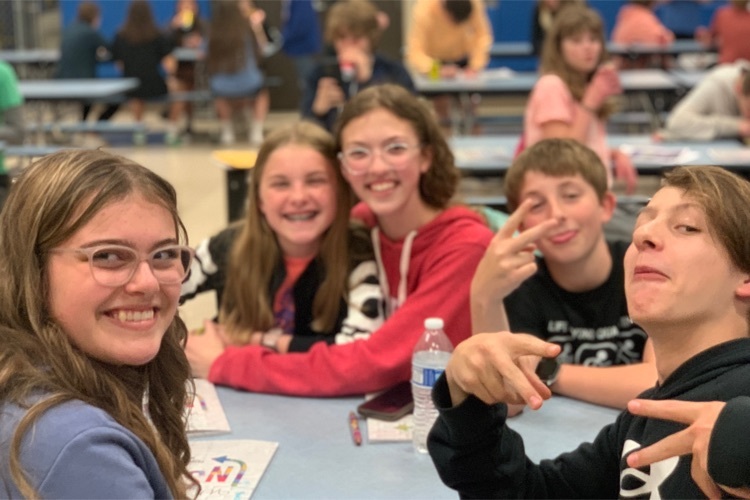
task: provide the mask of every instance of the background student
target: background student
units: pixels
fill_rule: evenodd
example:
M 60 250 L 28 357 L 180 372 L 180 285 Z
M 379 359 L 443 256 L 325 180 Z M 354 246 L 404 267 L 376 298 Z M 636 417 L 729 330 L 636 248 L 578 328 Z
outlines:
M 750 242 L 750 213 L 744 209 L 750 201 L 750 183 L 718 167 L 679 167 L 667 174 L 663 185 L 640 214 L 624 263 L 626 294 L 631 318 L 646 330 L 654 345 L 658 384 L 640 396 L 647 400 L 729 401 L 750 395 L 750 339 L 748 335 L 750 307 Z M 437 382 L 432 396 L 441 412 L 427 445 L 443 481 L 466 497 L 530 497 L 599 498 L 657 496 L 664 498 L 690 498 L 723 496 L 713 477 L 709 485 L 693 479 L 697 469 L 707 469 L 690 453 L 653 463 L 648 470 L 633 468 L 645 461 L 630 454 L 658 442 L 683 430 L 687 426 L 638 415 L 638 404 L 630 406 L 634 413 L 623 412 L 614 423 L 604 427 L 592 443 L 585 443 L 572 452 L 535 464 L 524 456 L 521 437 L 505 425 L 506 403 L 526 403 L 537 410 L 552 393 L 523 361 L 529 357 L 555 357 L 561 348 L 528 335 L 500 332 L 473 336 L 456 348 L 444 374 Z M 730 486 L 747 485 L 747 473 L 735 476 Z M 731 459 L 735 453 L 728 447 L 717 454 Z
M 266 41 L 262 32 L 262 23 L 265 18 L 265 12 L 254 8 L 252 4 L 238 0 L 217 2 L 213 4 L 211 21 L 209 32 L 206 66 L 209 74 L 209 86 L 215 97 L 215 105 L 220 123 L 220 144 L 225 145 L 235 144 L 235 134 L 232 121 L 233 103 L 239 103 L 244 112 L 250 111 L 253 117 L 245 116 L 250 145 L 257 147 L 262 143 L 265 122 L 270 106 L 270 94 L 264 86 L 264 74 L 260 67 L 262 46 Z
M 4 61 L 0 61 L 0 141 L 15 144 L 22 144 L 26 134 L 25 129 L 23 111 L 23 106 L 24 100 L 18 87 L 18 79 L 13 67 Z
M 177 0 L 175 7 L 175 13 L 169 24 L 169 29 L 171 36 L 171 42 L 174 47 L 180 47 L 197 50 L 202 48 L 206 27 L 205 22 L 200 16 L 197 0 Z M 177 60 L 174 69 L 167 80 L 170 93 L 187 92 L 194 90 L 196 77 L 196 65 L 195 61 Z M 166 139 L 167 144 L 177 144 L 180 139 L 180 122 L 183 115 L 187 115 L 186 133 L 191 134 L 191 127 L 192 107 L 190 101 L 172 100 L 169 112 L 169 127 Z
M 454 78 L 462 74 L 469 77 L 475 76 L 488 65 L 490 57 L 490 51 L 493 40 L 492 29 L 486 12 L 484 3 L 480 0 L 447 0 L 443 1 L 419 0 L 415 3 L 412 13 L 412 21 L 408 37 L 405 55 L 406 62 L 416 71 L 423 74 L 431 74 L 434 68 L 438 68 L 436 76 L 442 78 Z M 433 102 L 441 124 L 450 120 L 451 97 L 447 95 L 434 97 Z
M 611 36 L 612 42 L 628 46 L 636 44 L 651 46 L 665 46 L 671 44 L 675 37 L 673 33 L 663 25 L 654 12 L 656 0 L 631 0 L 626 4 L 620 6 Z M 671 57 L 660 55 L 653 55 L 649 56 L 623 57 L 618 60 L 618 68 L 641 68 L 654 66 L 666 67 L 672 63 Z
M 96 3 L 84 1 L 78 5 L 76 21 L 64 29 L 61 36 L 60 56 L 56 76 L 63 79 L 84 78 L 95 78 L 98 61 L 108 56 L 109 44 L 98 30 L 101 22 L 101 15 L 99 7 Z M 119 110 L 119 104 L 113 103 L 107 106 L 98 117 L 97 121 L 107 121 Z M 92 104 L 85 101 L 82 105 L 82 121 L 86 120 L 92 108 Z
M 191 336 L 186 349 L 194 373 L 217 383 L 250 391 L 312 396 L 341 396 L 382 390 L 410 378 L 412 352 L 426 317 L 439 316 L 445 320 L 446 330 L 454 345 L 470 335 L 469 281 L 492 235 L 475 212 L 465 207 L 449 204 L 460 178 L 451 151 L 429 107 L 401 86 L 383 85 L 366 89 L 358 94 L 343 108 L 336 135 L 344 176 L 361 202 L 352 213 L 370 227 L 388 312 L 387 321 L 367 339 L 336 346 L 318 342 L 308 352 L 281 355 L 257 346 L 224 346 L 218 335 Z
M 532 14 L 531 39 L 533 55 L 539 56 L 548 32 L 556 16 L 563 8 L 576 5 L 585 4 L 585 0 L 537 0 Z
M 658 134 L 662 138 L 668 140 L 711 140 L 729 137 L 750 137 L 750 62 L 741 60 L 733 64 L 720 65 L 713 69 L 684 97 L 678 102 L 670 113 L 665 126 Z
M 167 37 L 160 32 L 154 20 L 150 4 L 143 0 L 132 0 L 124 23 L 116 35 L 112 45 L 112 56 L 125 77 L 134 77 L 139 79 L 139 86 L 134 90 L 127 93 L 132 114 L 137 123 L 142 121 L 145 110 L 145 101 L 166 95 L 167 87 L 162 72 L 162 64 L 169 70 L 176 63 L 170 54 L 173 48 Z M 144 135 L 136 135 L 133 140 L 137 144 L 144 144 L 146 139 Z
M 656 2 L 652 0 L 631 0 L 626 4 L 622 5 L 619 9 L 611 37 L 613 42 L 626 45 L 636 44 L 651 45 L 668 45 L 674 40 L 674 34 L 662 24 L 654 12 Z
M 447 0 L 443 1 L 417 0 L 412 10 L 412 23 L 410 27 L 405 56 L 406 62 L 415 70 L 423 74 L 429 74 L 436 63 L 439 67 L 440 77 L 451 78 L 462 72 L 469 75 L 482 71 L 488 64 L 493 37 L 489 19 L 486 12 L 484 4 L 481 0 Z
M 323 60 L 308 76 L 302 100 L 302 115 L 319 122 L 329 130 L 333 130 L 334 124 L 344 103 L 360 90 L 377 84 L 392 83 L 401 85 L 413 92 L 415 88 L 408 72 L 400 62 L 388 59 L 375 52 L 383 29 L 379 23 L 379 12 L 373 4 L 365 0 L 348 0 L 338 2 L 329 9 L 325 25 L 325 38 L 328 43 L 332 44 L 335 52 L 335 60 Z
M 316 7 L 318 4 L 312 0 L 281 0 L 281 34 L 283 41 L 281 49 L 293 62 L 299 89 L 303 93 L 307 78 L 314 68 L 322 49 L 322 32 Z
M 269 135 L 260 150 L 252 175 L 252 194 L 245 220 L 200 243 L 188 282 L 183 283 L 182 294 L 183 301 L 205 291 L 216 291 L 220 325 L 207 321 L 206 328 L 225 332 L 226 338 L 234 345 L 261 345 L 281 353 L 308 350 L 315 342 L 342 343 L 369 337 L 383 322 L 382 300 L 370 241 L 365 229 L 348 221 L 353 196 L 338 167 L 335 142 L 330 133 L 313 123 L 300 122 L 277 129 Z
M 750 13 L 748 0 L 729 0 L 726 5 L 718 7 L 714 12 L 709 28 L 699 27 L 696 31 L 695 38 L 708 46 L 714 45 L 718 50 L 718 60 L 720 64 L 732 63 L 740 59 L 750 60 L 750 44 L 746 43 L 746 36 L 750 26 Z
M 0 470 L 0 491 L 12 498 L 185 498 L 187 485 L 195 482 L 187 471 L 190 455 L 183 417 L 190 369 L 181 347 L 188 333 L 176 313 L 180 286 L 192 259 L 184 228 L 177 214 L 175 189 L 151 171 L 127 159 L 96 150 L 68 150 L 45 156 L 23 171 L 14 186 L 0 216 L 0 271 L 4 277 L 0 286 Z M 148 407 L 148 417 L 143 411 L 144 401 Z
M 555 393 L 594 403 L 623 409 L 628 401 L 653 385 L 656 378 L 652 347 L 644 331 L 630 320 L 624 289 L 623 258 L 629 243 L 605 241 L 603 226 L 611 218 L 616 199 L 607 188 L 607 180 L 599 158 L 594 152 L 571 139 L 546 139 L 527 149 L 515 159 L 505 176 L 504 186 L 509 208 L 515 212 L 493 239 L 473 278 L 471 291 L 472 325 L 474 333 L 508 330 L 528 333 L 561 346 L 560 369 L 550 388 Z M 544 257 L 535 257 L 532 249 L 538 249 Z
M 545 138 L 573 138 L 595 151 L 606 168 L 608 178 L 611 179 L 613 170 L 615 178 L 624 180 L 627 192 L 632 192 L 636 187 L 637 173 L 628 156 L 607 146 L 606 121 L 614 109 L 614 97 L 622 92 L 616 69 L 607 62 L 603 24 L 599 15 L 593 10 L 584 6 L 574 5 L 564 9 L 557 15 L 545 41 L 540 66 L 541 75 L 531 92 L 524 116 L 523 144 L 526 148 Z

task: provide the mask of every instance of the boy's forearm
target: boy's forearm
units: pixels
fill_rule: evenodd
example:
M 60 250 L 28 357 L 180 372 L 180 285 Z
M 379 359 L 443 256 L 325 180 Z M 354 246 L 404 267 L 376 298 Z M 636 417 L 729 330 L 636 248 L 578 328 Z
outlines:
M 624 410 L 628 401 L 634 398 L 644 391 L 654 386 L 657 380 L 656 364 L 649 362 L 635 364 L 609 367 L 586 366 L 567 364 L 562 365 L 557 380 L 551 387 L 554 393 L 600 405 Z
M 472 334 L 502 331 L 510 330 L 508 319 L 502 300 L 497 304 L 483 297 L 479 298 L 472 297 L 471 306 Z

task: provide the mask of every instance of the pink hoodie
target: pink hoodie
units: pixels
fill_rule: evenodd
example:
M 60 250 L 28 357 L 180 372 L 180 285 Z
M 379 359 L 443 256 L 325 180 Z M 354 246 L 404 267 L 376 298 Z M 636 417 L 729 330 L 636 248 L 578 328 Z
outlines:
M 648 7 L 642 5 L 632 4 L 627 4 L 622 6 L 618 13 L 615 25 L 612 32 L 611 38 L 613 42 L 625 45 L 637 44 L 652 45 L 666 45 L 672 43 L 674 39 L 674 34 L 661 23 L 653 11 Z

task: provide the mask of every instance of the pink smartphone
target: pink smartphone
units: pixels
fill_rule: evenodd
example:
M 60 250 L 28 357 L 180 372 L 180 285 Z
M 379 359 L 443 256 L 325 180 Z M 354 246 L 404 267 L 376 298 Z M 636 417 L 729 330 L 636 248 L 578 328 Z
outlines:
M 410 381 L 404 381 L 373 398 L 363 403 L 357 407 L 357 411 L 361 416 L 388 421 L 392 421 L 396 420 L 413 411 L 413 401 Z

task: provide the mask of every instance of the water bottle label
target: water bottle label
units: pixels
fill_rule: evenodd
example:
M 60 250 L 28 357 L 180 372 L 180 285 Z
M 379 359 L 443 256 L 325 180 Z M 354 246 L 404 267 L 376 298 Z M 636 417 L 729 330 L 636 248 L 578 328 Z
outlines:
M 436 368 L 425 368 L 414 366 L 412 373 L 412 381 L 417 385 L 424 387 L 433 387 L 435 383 L 442 373 L 443 373 L 444 369 Z

